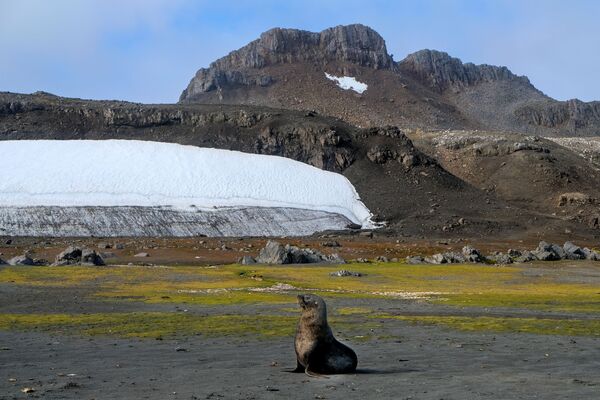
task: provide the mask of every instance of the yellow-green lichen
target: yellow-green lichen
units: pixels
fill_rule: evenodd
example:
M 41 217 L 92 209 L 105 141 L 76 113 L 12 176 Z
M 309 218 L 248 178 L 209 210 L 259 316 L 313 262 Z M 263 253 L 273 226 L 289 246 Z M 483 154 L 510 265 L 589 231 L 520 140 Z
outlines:
M 485 331 L 504 332 L 527 333 L 551 335 L 586 336 L 600 336 L 600 320 L 594 319 L 562 319 L 540 318 L 500 317 L 489 317 L 485 316 L 479 317 L 451 316 L 402 316 L 378 315 L 377 318 L 392 319 L 405 321 L 418 324 L 441 325 L 457 330 L 474 332 Z

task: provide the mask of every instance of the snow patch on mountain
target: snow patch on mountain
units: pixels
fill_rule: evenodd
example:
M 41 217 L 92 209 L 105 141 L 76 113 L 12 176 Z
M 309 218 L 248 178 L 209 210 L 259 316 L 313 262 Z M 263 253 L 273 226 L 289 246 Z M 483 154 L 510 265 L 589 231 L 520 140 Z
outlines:
M 368 89 L 368 85 L 364 83 L 357 81 L 356 78 L 352 77 L 345 76 L 339 77 L 325 73 L 325 76 L 330 80 L 335 81 L 337 85 L 341 88 L 345 90 L 352 90 L 360 94 L 361 94 Z
M 354 187 L 343 175 L 326 171 L 284 157 L 250 154 L 233 151 L 155 142 L 127 140 L 20 140 L 22 141 L 0 141 L 0 148 L 5 168 L 0 184 L 0 207 L 61 206 L 143 206 L 147 207 L 168 206 L 178 209 L 198 209 L 207 210 L 228 207 L 281 207 L 321 211 L 340 214 L 364 227 L 372 227 L 370 212 L 360 199 Z

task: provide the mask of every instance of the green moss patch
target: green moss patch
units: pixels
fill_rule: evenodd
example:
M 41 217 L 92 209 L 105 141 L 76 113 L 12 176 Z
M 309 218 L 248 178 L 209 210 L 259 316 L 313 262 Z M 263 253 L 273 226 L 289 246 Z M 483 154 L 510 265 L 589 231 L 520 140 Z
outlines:
M 0 330 L 39 331 L 57 333 L 92 335 L 107 335 L 123 337 L 154 338 L 165 338 L 200 334 L 212 337 L 225 337 L 229 336 L 242 337 L 250 335 L 255 336 L 268 337 L 293 335 L 297 321 L 297 317 L 270 315 L 234 315 L 202 316 L 192 315 L 185 313 L 106 313 L 84 314 L 0 314 Z
M 442 325 L 446 327 L 463 331 L 476 332 L 485 331 L 504 332 L 527 333 L 550 335 L 585 336 L 589 336 L 600 337 L 600 320 L 590 319 L 564 319 L 534 318 L 502 317 L 474 317 L 452 316 L 385 316 L 380 315 L 378 318 L 385 318 L 406 321 L 419 324 Z

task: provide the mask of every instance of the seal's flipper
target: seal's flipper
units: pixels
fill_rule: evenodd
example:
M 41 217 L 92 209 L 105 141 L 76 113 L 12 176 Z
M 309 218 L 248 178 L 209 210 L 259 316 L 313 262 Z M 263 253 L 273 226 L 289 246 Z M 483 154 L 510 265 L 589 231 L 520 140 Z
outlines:
M 307 365 L 305 370 L 304 371 L 307 376 L 317 378 L 322 378 L 329 379 L 329 377 L 309 370 L 309 365 Z
M 296 369 L 288 369 L 284 370 L 284 372 L 297 373 L 303 373 L 305 372 L 305 368 L 301 365 L 299 361 L 297 361 L 297 365 Z

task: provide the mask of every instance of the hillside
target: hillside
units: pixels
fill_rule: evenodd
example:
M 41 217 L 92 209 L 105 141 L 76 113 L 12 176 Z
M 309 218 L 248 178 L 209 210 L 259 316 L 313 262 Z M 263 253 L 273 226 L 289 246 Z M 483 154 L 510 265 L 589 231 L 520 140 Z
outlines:
M 318 33 L 289 29 L 276 28 L 263 33 L 260 38 L 199 70 L 179 97 L 182 103 L 246 104 L 300 110 L 315 110 L 322 114 L 335 116 L 356 125 L 365 127 L 391 125 L 403 128 L 500 130 L 536 134 L 544 136 L 587 136 L 600 134 L 600 102 L 556 101 L 536 89 L 527 78 L 513 74 L 508 68 L 465 63 L 442 52 L 431 50 L 418 51 L 397 62 L 388 54 L 384 39 L 371 28 L 361 25 L 349 25 L 330 28 Z M 362 93 L 349 89 L 343 89 L 326 76 L 351 77 L 368 86 Z
M 147 105 L 123 102 L 93 101 L 61 98 L 44 93 L 25 95 L 2 93 L 0 97 L 0 139 L 5 140 L 42 139 L 129 139 L 159 141 L 287 157 L 322 169 L 343 173 L 355 187 L 366 206 L 376 215 L 376 219 L 387 221 L 390 229 L 398 234 L 415 235 L 480 237 L 491 234 L 506 235 L 521 235 L 548 232 L 562 232 L 567 226 L 583 235 L 591 235 L 581 223 L 505 201 L 495 193 L 486 192 L 450 172 L 429 155 L 420 150 L 402 131 L 392 127 L 372 128 L 358 128 L 337 119 L 311 113 L 250 106 L 182 104 L 176 105 Z

